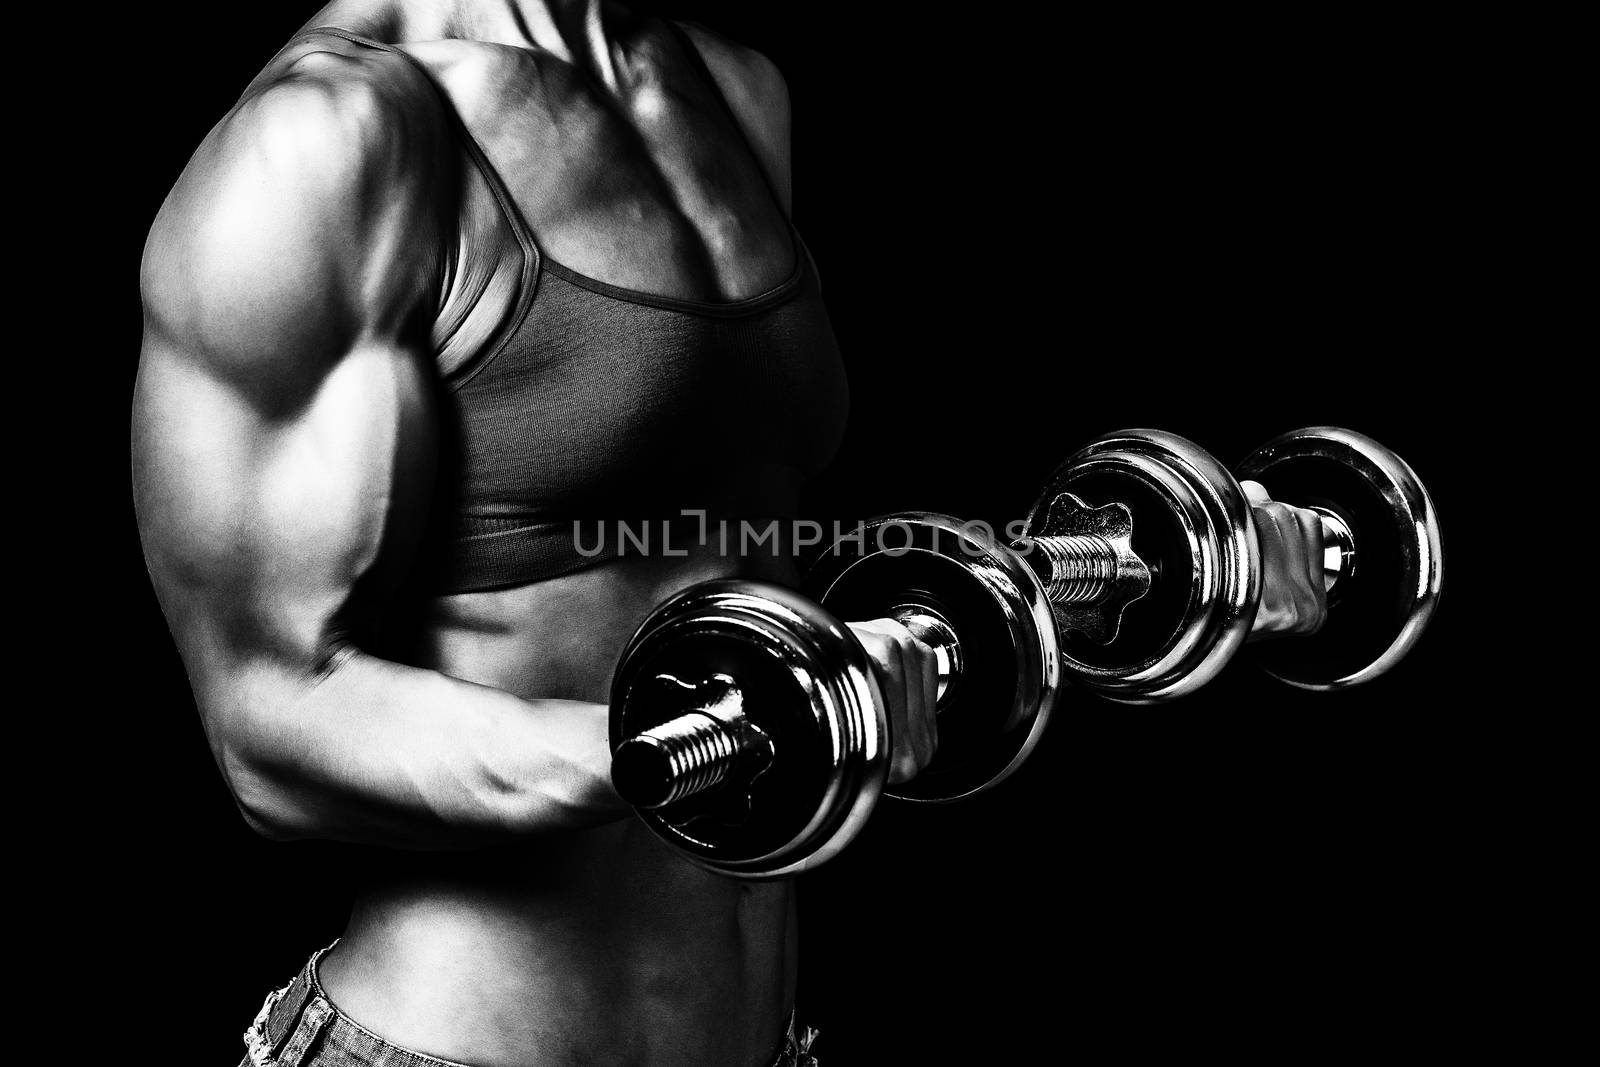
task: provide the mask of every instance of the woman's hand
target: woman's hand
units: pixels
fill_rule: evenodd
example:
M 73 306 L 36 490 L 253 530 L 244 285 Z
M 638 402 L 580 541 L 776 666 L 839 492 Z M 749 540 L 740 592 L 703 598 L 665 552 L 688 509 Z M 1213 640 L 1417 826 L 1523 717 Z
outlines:
M 936 705 L 937 693 L 937 663 L 933 649 L 913 636 L 909 629 L 896 620 L 886 618 L 848 624 L 871 658 L 886 705 L 891 743 L 889 783 L 899 784 L 909 781 L 932 760 L 937 746 Z
M 1316 512 L 1272 501 L 1261 483 L 1246 480 L 1240 483 L 1251 504 L 1262 556 L 1263 586 L 1261 599 L 1249 641 L 1279 636 L 1311 634 L 1320 630 L 1327 617 L 1327 601 L 1323 570 L 1324 544 L 1321 518 Z

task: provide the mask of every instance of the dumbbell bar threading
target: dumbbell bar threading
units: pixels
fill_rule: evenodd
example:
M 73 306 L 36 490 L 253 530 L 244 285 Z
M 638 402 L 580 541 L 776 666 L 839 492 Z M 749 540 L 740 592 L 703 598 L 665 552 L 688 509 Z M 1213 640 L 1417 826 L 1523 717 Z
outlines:
M 1041 573 L 1049 598 L 1053 603 L 1072 604 L 1095 603 L 1105 598 L 1116 575 L 1117 560 L 1113 546 L 1103 538 L 1092 536 L 1058 536 L 1039 538 L 1032 545 L 1049 565 L 1048 571 Z
M 718 674 L 695 686 L 669 675 L 657 676 L 658 685 L 680 687 L 691 710 L 625 740 L 613 754 L 612 779 L 618 794 L 633 807 L 659 809 L 722 786 L 736 791 L 754 781 L 773 762 L 773 740 L 745 715 L 743 696 L 733 678 Z M 889 612 L 919 640 L 931 647 L 937 657 L 937 695 L 942 702 L 961 672 L 962 661 L 960 643 L 951 624 L 940 613 L 923 605 L 902 605 Z
M 1064 492 L 1053 499 L 1035 533 L 1014 545 L 1040 580 L 1063 632 L 1073 632 L 1103 644 L 1115 639 L 1125 607 L 1147 594 L 1151 584 L 1151 570 L 1132 550 L 1132 513 L 1119 502 L 1093 508 L 1076 495 Z
M 618 793 L 634 807 L 659 809 L 723 783 L 739 769 L 751 780 L 767 769 L 773 759 L 772 739 L 745 716 L 742 693 L 732 678 L 719 674 L 696 687 L 666 674 L 657 677 L 658 684 L 682 687 L 693 709 L 625 741 L 613 755 L 612 778 Z

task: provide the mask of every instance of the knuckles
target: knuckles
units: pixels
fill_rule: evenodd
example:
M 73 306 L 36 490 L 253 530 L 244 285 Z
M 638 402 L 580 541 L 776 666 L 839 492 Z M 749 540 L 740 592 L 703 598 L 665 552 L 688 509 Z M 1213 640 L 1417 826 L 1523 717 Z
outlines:
M 1290 563 L 1292 559 L 1320 560 L 1321 556 L 1321 526 L 1315 514 L 1274 501 L 1253 504 L 1259 516 L 1270 520 L 1270 527 L 1262 531 L 1272 543 L 1262 545 L 1273 562 L 1274 573 L 1269 583 L 1270 604 L 1263 602 L 1263 609 L 1272 617 L 1276 631 L 1310 635 L 1321 629 L 1326 620 L 1327 608 L 1319 574 L 1305 572 Z
M 1326 622 L 1327 612 L 1325 599 L 1318 597 L 1313 591 L 1307 590 L 1296 600 L 1295 611 L 1296 633 L 1309 635 L 1318 632 Z
M 1260 615 L 1269 621 L 1269 629 L 1274 632 L 1307 635 L 1317 633 L 1326 622 L 1327 612 L 1325 600 L 1319 598 L 1310 588 L 1295 588 L 1288 597 L 1262 602 Z

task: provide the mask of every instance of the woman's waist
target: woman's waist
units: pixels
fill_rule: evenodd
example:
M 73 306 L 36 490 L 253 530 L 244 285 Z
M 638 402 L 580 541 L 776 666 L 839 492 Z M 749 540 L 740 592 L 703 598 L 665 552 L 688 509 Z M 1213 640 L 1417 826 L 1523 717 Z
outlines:
M 408 662 L 527 697 L 603 702 L 608 699 L 610 680 L 624 645 L 650 612 L 670 596 L 701 581 L 737 577 L 795 587 L 800 577 L 790 546 L 748 554 L 724 553 L 717 543 L 693 543 L 672 554 L 629 554 L 538 582 L 431 598 L 411 625 L 412 633 L 388 635 L 400 645 L 395 654 Z
M 528 1032 L 585 1033 L 591 1025 L 694 1034 L 726 1025 L 730 1015 L 757 1028 L 748 1037 L 756 1049 L 768 1048 L 793 1002 L 796 948 L 792 893 L 787 883 L 736 883 L 693 868 L 653 840 L 642 824 L 631 821 L 477 854 L 398 857 L 373 872 L 336 950 L 323 960 L 322 977 L 334 1004 L 381 1035 L 454 1050 L 465 1063 L 492 1062 L 499 1057 L 457 1043 L 493 1034 L 512 1042 Z M 428 1017 L 414 1014 L 418 1004 L 427 1004 Z

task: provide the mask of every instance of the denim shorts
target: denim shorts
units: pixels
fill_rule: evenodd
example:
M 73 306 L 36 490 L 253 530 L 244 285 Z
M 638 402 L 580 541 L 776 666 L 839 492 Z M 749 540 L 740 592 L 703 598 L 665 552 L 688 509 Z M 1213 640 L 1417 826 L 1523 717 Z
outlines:
M 328 998 L 317 977 L 317 963 L 328 948 L 315 953 L 287 986 L 268 995 L 258 1015 L 243 1036 L 247 1051 L 238 1067 L 471 1067 L 390 1044 L 342 1013 Z M 792 1012 L 785 1037 L 771 1067 L 820 1067 L 809 1051 L 817 1032 L 809 1027 L 798 1027 Z

